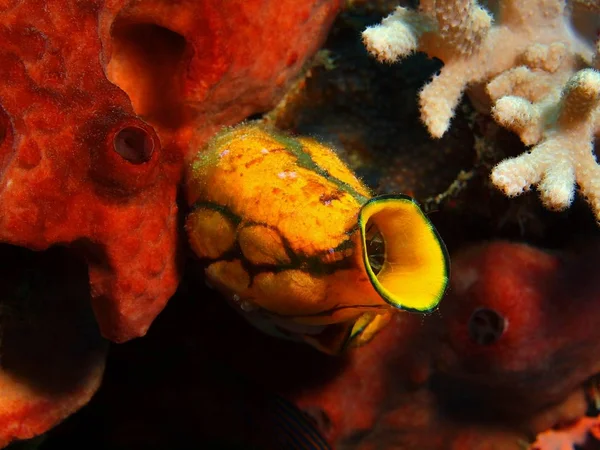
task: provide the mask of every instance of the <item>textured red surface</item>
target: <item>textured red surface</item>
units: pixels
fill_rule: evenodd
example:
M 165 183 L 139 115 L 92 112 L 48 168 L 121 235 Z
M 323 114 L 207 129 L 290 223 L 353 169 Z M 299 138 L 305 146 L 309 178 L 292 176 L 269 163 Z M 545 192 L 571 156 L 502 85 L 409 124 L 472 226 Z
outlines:
M 500 241 L 474 247 L 455 256 L 452 290 L 440 309 L 442 320 L 439 328 L 442 345 L 436 353 L 437 364 L 441 371 L 457 383 L 463 383 L 481 401 L 495 402 L 511 413 L 529 413 L 558 402 L 590 376 L 600 372 L 600 329 L 597 325 L 600 317 L 600 285 L 597 274 L 600 255 L 598 241 L 591 240 L 566 251 L 549 252 L 527 245 Z M 496 311 L 506 321 L 506 328 L 498 340 L 488 345 L 477 344 L 469 335 L 469 321 L 474 311 L 482 307 Z M 507 393 L 521 400 L 514 404 L 502 404 Z
M 144 334 L 175 289 L 179 279 L 176 252 L 178 236 L 176 193 L 187 154 L 193 154 L 216 129 L 271 107 L 310 54 L 316 50 L 341 4 L 339 0 L 298 2 L 294 0 L 162 1 L 121 1 L 11 0 L 0 3 L 0 241 L 40 250 L 54 244 L 70 244 L 82 251 L 88 262 L 94 309 L 104 336 L 119 342 Z

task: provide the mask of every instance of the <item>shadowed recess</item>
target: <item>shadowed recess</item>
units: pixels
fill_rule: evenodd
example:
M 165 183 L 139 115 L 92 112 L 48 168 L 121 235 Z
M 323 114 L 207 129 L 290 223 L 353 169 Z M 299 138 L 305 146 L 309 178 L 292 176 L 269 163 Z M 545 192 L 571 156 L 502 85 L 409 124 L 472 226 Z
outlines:
M 9 151 L 12 147 L 11 143 L 12 129 L 10 121 L 8 115 L 0 104 L 0 175 L 2 174 L 2 170 L 6 165 L 9 159 L 12 152 Z
M 120 18 L 114 22 L 111 32 L 113 51 L 107 69 L 108 78 L 127 93 L 137 114 L 147 119 L 168 127 L 175 127 L 180 123 L 181 113 L 179 104 L 183 55 L 186 53 L 187 44 L 184 37 L 166 28 L 151 23 L 133 23 L 131 18 Z

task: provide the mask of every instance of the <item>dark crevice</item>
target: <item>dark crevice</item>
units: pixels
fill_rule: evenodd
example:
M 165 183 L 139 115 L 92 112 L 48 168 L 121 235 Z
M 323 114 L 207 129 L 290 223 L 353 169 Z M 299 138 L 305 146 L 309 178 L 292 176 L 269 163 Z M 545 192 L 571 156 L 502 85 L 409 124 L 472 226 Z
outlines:
M 107 71 L 108 78 L 127 93 L 137 114 L 152 122 L 168 127 L 177 127 L 181 122 L 183 113 L 180 98 L 184 56 L 189 47 L 183 36 L 166 28 L 150 23 L 133 23 L 130 18 L 116 19 L 111 32 L 113 49 Z

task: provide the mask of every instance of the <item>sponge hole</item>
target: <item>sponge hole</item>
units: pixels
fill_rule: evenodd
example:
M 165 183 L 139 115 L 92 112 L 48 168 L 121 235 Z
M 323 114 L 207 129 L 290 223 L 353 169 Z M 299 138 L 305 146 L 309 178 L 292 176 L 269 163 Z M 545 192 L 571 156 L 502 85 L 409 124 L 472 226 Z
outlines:
M 108 79 L 127 93 L 137 114 L 152 122 L 168 127 L 177 127 L 181 119 L 180 102 L 182 78 L 184 68 L 182 63 L 188 46 L 184 37 L 173 31 L 155 24 L 145 23 L 135 23 L 130 17 L 116 20 L 112 27 L 111 34 L 113 50 L 107 68 Z

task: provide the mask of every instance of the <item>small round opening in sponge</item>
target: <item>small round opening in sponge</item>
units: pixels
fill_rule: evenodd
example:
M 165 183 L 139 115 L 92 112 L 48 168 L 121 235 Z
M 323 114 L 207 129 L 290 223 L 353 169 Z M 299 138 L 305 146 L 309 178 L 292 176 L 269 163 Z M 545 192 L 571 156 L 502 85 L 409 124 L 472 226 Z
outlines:
M 116 152 L 122 157 L 133 164 L 141 164 L 147 162 L 151 159 L 154 149 L 154 143 L 152 139 L 146 131 L 140 128 L 130 126 L 122 129 L 115 135 L 113 144 Z

